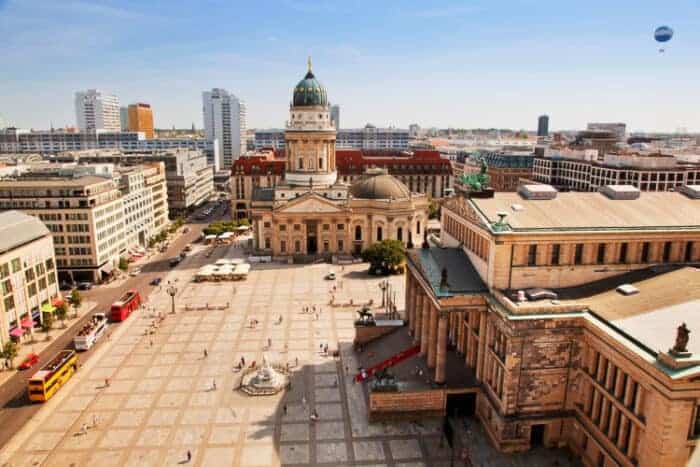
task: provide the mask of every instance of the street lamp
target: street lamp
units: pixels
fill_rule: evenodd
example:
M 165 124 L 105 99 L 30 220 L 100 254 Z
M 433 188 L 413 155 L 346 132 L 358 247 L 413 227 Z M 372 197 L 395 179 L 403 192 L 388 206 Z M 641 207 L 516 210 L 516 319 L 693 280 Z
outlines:
M 381 306 L 383 309 L 386 305 L 386 291 L 388 284 L 386 280 L 382 280 L 378 286 L 382 291 L 382 301 Z
M 171 298 L 171 314 L 175 314 L 175 296 L 178 290 L 177 289 L 174 285 L 168 285 L 166 291 Z

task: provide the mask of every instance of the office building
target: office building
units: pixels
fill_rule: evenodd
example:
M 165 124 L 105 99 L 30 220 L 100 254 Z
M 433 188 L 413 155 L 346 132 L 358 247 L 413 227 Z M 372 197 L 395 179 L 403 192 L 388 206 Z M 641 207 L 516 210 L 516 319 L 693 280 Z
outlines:
M 137 103 L 135 104 L 130 104 L 128 108 L 128 130 L 132 132 L 143 132 L 146 138 L 151 139 L 154 137 L 154 123 L 152 110 L 150 105 L 145 103 Z
M 120 151 L 141 151 L 145 152 L 178 149 L 199 150 L 205 154 L 209 163 L 213 165 L 220 159 L 219 154 L 218 140 L 211 141 L 198 137 L 174 137 L 146 139 L 144 132 L 112 132 L 96 131 L 82 132 L 62 130 L 48 131 L 34 131 L 12 128 L 0 130 L 0 154 L 12 154 L 35 153 L 45 155 L 51 155 L 67 151 L 77 151 L 107 149 L 112 149 Z
M 256 129 L 254 135 L 254 146 L 256 152 L 267 148 L 278 150 L 284 148 L 285 141 L 284 138 L 284 129 Z
M 336 133 L 340 128 L 340 106 L 338 105 L 331 105 L 330 109 L 331 115 L 331 120 L 336 130 Z
M 669 154 L 632 152 L 626 151 L 606 152 L 601 155 L 595 150 L 552 149 L 546 153 L 544 157 L 535 157 L 533 164 L 533 180 L 553 185 L 560 190 L 595 191 L 606 185 L 632 185 L 643 191 L 673 191 L 684 185 L 693 185 L 700 184 L 700 164 Z
M 377 128 L 368 124 L 365 128 L 357 129 L 340 129 L 336 130 L 337 149 L 388 150 L 407 150 L 409 138 L 408 130 L 391 128 Z M 267 148 L 282 149 L 285 147 L 284 129 L 261 129 L 255 131 L 255 150 L 259 150 Z
M 542 115 L 538 117 L 537 137 L 547 137 L 549 134 L 549 119 L 548 115 Z
M 230 169 L 232 163 L 246 151 L 247 113 L 245 103 L 237 97 L 220 88 L 215 88 L 210 91 L 203 92 L 203 114 L 206 139 L 211 142 L 217 140 L 219 148 L 219 154 L 220 160 L 218 166 L 223 169 Z
M 118 97 L 96 89 L 89 89 L 85 91 L 79 91 L 75 93 L 75 101 L 76 123 L 78 127 L 81 131 L 97 130 L 116 131 L 121 131 L 121 126 L 120 109 Z
M 54 247 L 51 233 L 43 223 L 37 218 L 18 211 L 6 211 L 0 213 L 0 292 L 2 296 L 0 302 L 0 346 L 11 340 L 21 343 L 33 333 L 35 328 L 41 325 L 43 318 L 43 312 L 52 312 L 54 302 L 60 298 L 54 253 Z
M 587 130 L 592 131 L 596 131 L 609 132 L 613 134 L 616 139 L 620 142 L 624 142 L 626 138 L 626 124 L 618 122 L 612 123 L 591 122 L 587 124 Z
M 183 149 L 171 149 L 148 152 L 126 152 L 111 150 L 72 152 L 61 153 L 54 158 L 57 162 L 76 162 L 90 164 L 110 163 L 122 166 L 142 165 L 152 162 L 164 162 L 167 191 L 168 208 L 171 218 L 186 215 L 193 209 L 208 200 L 214 194 L 214 167 L 210 164 L 202 151 Z
M 129 131 L 129 111 L 128 107 L 122 107 L 124 106 L 120 107 L 120 127 L 121 131 Z
M 408 329 L 366 345 L 358 364 L 369 368 L 369 353 L 373 362 L 381 361 L 406 348 L 416 348 L 419 356 L 391 370 L 400 383 L 389 390 L 369 386 L 369 419 L 443 415 L 447 409 L 478 417 L 492 444 L 504 452 L 522 452 L 539 445 L 568 448 L 588 465 L 662 466 L 686 464 L 700 433 L 700 344 L 688 339 L 686 324 L 693 332 L 698 321 L 692 314 L 700 301 L 700 271 L 696 267 L 700 262 L 700 187 L 687 187 L 686 193 L 639 193 L 628 187 L 607 187 L 604 193 L 558 193 L 548 185 L 529 185 L 517 193 L 497 193 L 491 198 L 455 196 L 442 205 L 441 247 L 416 249 L 408 253 L 406 288 L 406 316 Z

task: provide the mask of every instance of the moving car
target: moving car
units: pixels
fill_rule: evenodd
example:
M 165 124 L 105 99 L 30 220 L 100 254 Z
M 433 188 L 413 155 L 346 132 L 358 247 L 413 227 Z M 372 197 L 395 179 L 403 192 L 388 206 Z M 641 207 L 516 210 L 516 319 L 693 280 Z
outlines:
M 163 280 L 159 277 L 156 277 L 150 281 L 150 285 L 155 286 L 159 286 L 162 281 Z
M 30 368 L 37 364 L 39 360 L 39 356 L 35 353 L 30 353 L 21 364 L 17 367 L 21 370 L 25 370 Z

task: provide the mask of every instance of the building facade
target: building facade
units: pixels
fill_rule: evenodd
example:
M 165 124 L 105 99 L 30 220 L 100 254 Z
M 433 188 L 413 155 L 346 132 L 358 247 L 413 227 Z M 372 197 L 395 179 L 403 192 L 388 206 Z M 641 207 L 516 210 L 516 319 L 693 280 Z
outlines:
M 531 180 L 533 176 L 533 166 L 535 157 L 534 153 L 527 151 L 494 151 L 492 152 L 474 152 L 464 159 L 463 165 L 459 167 L 460 162 L 456 161 L 453 164 L 455 170 L 464 173 L 469 173 L 478 172 L 482 161 L 486 163 L 487 167 L 487 173 L 490 179 L 490 187 L 497 191 L 502 191 L 515 192 L 523 180 Z
M 132 132 L 143 132 L 147 139 L 152 139 L 154 136 L 154 123 L 152 109 L 150 105 L 146 103 L 136 103 L 128 105 L 128 130 Z
M 331 120 L 336 130 L 336 132 L 338 132 L 340 128 L 340 106 L 338 105 L 331 105 Z
M 118 97 L 96 89 L 89 89 L 85 91 L 79 91 L 75 93 L 75 101 L 76 123 L 80 131 L 98 130 L 117 131 L 121 131 L 120 109 Z
M 408 150 L 409 146 L 409 137 L 408 130 L 392 128 L 377 128 L 371 125 L 367 125 L 366 127 L 358 129 L 336 129 L 336 145 L 338 149 L 388 150 Z M 266 148 L 281 149 L 285 148 L 285 130 L 281 129 L 257 129 L 255 132 L 255 150 L 261 150 Z M 331 119 L 335 118 L 331 115 Z
M 453 186 L 452 168 L 449 161 L 440 157 L 438 151 L 426 150 L 404 151 L 376 151 L 352 149 L 336 149 L 335 155 L 338 181 L 348 184 L 354 183 L 365 177 L 368 170 L 383 169 L 407 186 L 410 192 L 422 193 L 430 198 L 441 198 L 447 195 Z M 241 158 L 234 163 L 231 180 L 232 208 L 238 218 L 250 217 L 250 208 L 254 187 L 273 187 L 283 181 L 286 167 L 283 151 L 267 151 L 264 156 L 254 156 Z
M 520 452 L 537 445 L 567 447 L 582 459 L 584 465 L 653 466 L 686 465 L 700 434 L 700 343 L 684 341 L 685 323 L 693 329 L 699 321 L 690 314 L 700 302 L 700 188 L 687 188 L 685 193 L 642 193 L 634 199 L 626 189 L 614 188 L 605 193 L 556 193 L 550 188 L 528 186 L 520 193 L 497 193 L 491 198 L 454 197 L 442 206 L 441 248 L 424 248 L 409 252 L 406 294 L 406 314 L 409 335 L 427 365 L 431 382 L 423 392 L 392 395 L 399 411 L 422 413 L 435 407 L 429 404 L 440 394 L 442 407 L 458 407 L 480 419 L 491 442 L 501 451 Z M 370 412 L 381 406 L 382 394 L 371 394 Z M 627 296 L 615 290 L 621 284 L 637 292 Z M 542 290 L 556 293 L 556 299 L 538 297 Z M 470 376 L 459 380 L 454 375 L 461 372 Z
M 129 167 L 118 167 L 115 175 L 119 180 L 119 188 L 123 196 L 124 214 L 124 224 L 126 243 L 128 247 L 136 246 L 145 247 L 149 245 L 149 240 L 164 230 L 168 225 L 168 204 L 165 166 L 163 162 L 151 162 L 145 165 Z
M 38 218 L 16 211 L 0 212 L 0 290 L 2 297 L 0 304 L 0 346 L 11 340 L 21 342 L 23 337 L 33 332 L 34 328 L 41 325 L 43 318 L 42 310 L 51 310 L 53 301 L 60 298 L 54 254 L 54 247 L 51 233 Z
M 285 135 L 285 157 L 277 167 L 277 174 L 251 171 L 251 177 L 264 178 L 269 187 L 253 186 L 250 209 L 255 235 L 255 246 L 260 253 L 283 257 L 346 255 L 358 253 L 372 243 L 386 239 L 396 239 L 408 245 L 419 239 L 427 221 L 427 197 L 412 192 L 401 182 L 381 169 L 368 172 L 363 179 L 350 185 L 339 180 L 336 147 L 336 131 L 331 118 L 326 89 L 313 75 L 310 61 L 308 72 L 294 88 L 289 120 Z M 234 191 L 236 191 L 236 173 L 234 169 Z
M 643 191 L 670 191 L 682 186 L 700 184 L 700 165 L 682 162 L 672 155 L 628 153 L 604 153 L 602 157 L 595 151 L 553 151 L 549 154 L 534 159 L 532 176 L 534 180 L 552 185 L 562 190 L 587 191 L 596 191 L 601 187 L 607 185 L 626 184 L 633 185 Z
M 218 141 L 220 161 L 219 166 L 224 169 L 230 169 L 232 163 L 246 151 L 246 144 L 245 137 L 247 130 L 247 112 L 245 104 L 241 99 L 223 89 L 215 88 L 210 91 L 206 91 L 202 93 L 205 137 L 210 142 Z

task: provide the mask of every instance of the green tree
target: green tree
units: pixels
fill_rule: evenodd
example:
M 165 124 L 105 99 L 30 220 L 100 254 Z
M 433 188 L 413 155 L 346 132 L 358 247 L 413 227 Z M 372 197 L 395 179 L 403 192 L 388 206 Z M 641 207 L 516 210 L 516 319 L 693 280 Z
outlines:
M 250 222 L 247 218 L 243 218 L 238 220 L 238 225 L 241 226 L 250 226 Z
M 440 215 L 440 205 L 436 200 L 432 199 L 431 198 L 428 209 L 429 211 L 429 218 L 432 219 L 438 219 Z
M 54 312 L 57 319 L 61 321 L 64 329 L 66 326 L 65 321 L 67 317 L 68 311 L 68 309 L 64 302 L 63 304 L 62 302 L 59 306 L 57 306 Z
M 119 269 L 123 271 L 127 271 L 128 269 L 129 263 L 128 259 L 124 257 L 120 257 L 119 260 L 119 266 L 118 264 Z
M 78 314 L 78 310 L 81 305 L 83 300 L 82 296 L 78 290 L 77 289 L 73 289 L 71 293 L 70 300 L 72 306 L 74 310 L 75 317 L 77 318 Z
M 1 354 L 2 358 L 9 364 L 10 368 L 14 368 L 14 360 L 18 354 L 18 344 L 12 340 L 8 340 L 4 345 L 2 349 Z
M 46 340 L 50 339 L 50 330 L 52 329 L 54 321 L 54 317 L 52 313 L 44 313 L 42 325 L 42 329 L 46 334 Z
M 379 272 L 387 274 L 394 271 L 404 262 L 406 257 L 403 242 L 396 240 L 387 239 L 373 244 L 363 251 L 361 255 L 363 260 L 370 263 L 370 273 L 375 273 Z

